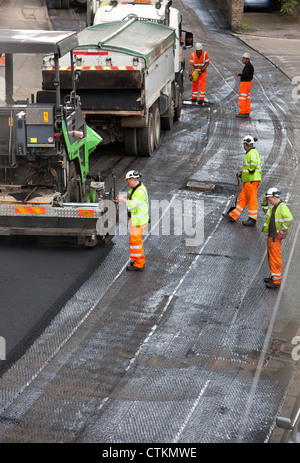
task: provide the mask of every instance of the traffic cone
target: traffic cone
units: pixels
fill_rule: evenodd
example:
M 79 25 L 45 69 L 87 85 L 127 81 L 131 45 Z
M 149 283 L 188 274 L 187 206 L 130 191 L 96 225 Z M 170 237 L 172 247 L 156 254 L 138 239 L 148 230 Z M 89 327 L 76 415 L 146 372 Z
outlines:
M 3 53 L 0 57 L 0 66 L 5 66 L 5 56 Z

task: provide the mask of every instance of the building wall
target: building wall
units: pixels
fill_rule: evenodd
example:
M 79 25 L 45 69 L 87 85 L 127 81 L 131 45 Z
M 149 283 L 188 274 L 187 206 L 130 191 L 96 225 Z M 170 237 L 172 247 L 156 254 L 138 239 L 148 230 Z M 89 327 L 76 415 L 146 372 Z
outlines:
M 243 23 L 243 18 L 244 0 L 217 0 L 218 6 L 224 15 L 228 22 L 232 30 L 237 30 L 241 28 Z

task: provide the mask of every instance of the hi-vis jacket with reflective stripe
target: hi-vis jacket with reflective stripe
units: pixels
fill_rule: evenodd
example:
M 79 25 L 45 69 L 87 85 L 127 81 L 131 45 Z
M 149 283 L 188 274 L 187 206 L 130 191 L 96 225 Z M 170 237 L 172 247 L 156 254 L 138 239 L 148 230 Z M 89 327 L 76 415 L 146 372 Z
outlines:
M 203 51 L 198 59 L 196 51 L 191 54 L 189 64 L 192 65 L 193 65 L 195 70 L 201 70 L 205 65 L 205 64 L 209 63 L 209 57 L 207 53 L 208 52 Z M 207 70 L 203 71 L 206 72 L 206 71 Z
M 260 156 L 256 148 L 251 148 L 247 153 L 243 161 L 242 176 L 241 178 L 242 182 L 261 181 L 262 174 L 261 169 L 261 161 Z M 251 174 L 250 172 L 255 172 Z
M 281 202 L 278 206 L 275 212 L 275 224 L 277 233 L 282 230 L 286 235 L 290 231 L 288 230 L 292 222 L 293 217 L 289 209 L 285 203 Z M 269 206 L 268 202 L 264 201 L 262 203 L 262 208 L 267 216 L 266 220 L 263 226 L 262 231 L 268 233 L 270 220 L 274 206 Z
M 130 198 L 127 203 L 129 210 L 131 214 L 131 222 L 132 226 L 139 226 L 147 224 L 149 221 L 149 206 L 148 195 L 147 190 L 143 183 L 140 183 L 133 192 L 131 188 L 129 192 L 130 194 Z

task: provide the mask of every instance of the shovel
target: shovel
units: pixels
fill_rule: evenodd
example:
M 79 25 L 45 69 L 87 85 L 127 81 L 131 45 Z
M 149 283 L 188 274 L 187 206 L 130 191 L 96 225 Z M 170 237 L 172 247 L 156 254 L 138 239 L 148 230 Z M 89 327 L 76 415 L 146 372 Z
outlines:
M 240 178 L 239 174 L 236 175 L 237 179 L 237 186 L 235 198 L 234 205 L 228 209 L 227 214 L 228 214 L 236 208 L 238 195 L 239 193 Z

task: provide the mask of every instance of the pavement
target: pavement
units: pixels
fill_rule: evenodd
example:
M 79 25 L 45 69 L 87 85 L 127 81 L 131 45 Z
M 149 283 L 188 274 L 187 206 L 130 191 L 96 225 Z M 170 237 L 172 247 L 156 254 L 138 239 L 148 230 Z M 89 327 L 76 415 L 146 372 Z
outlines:
M 243 28 L 241 32 L 233 34 L 254 50 L 258 52 L 266 58 L 272 63 L 297 85 L 300 81 L 300 22 L 289 16 L 284 16 L 278 12 L 268 13 L 244 13 L 244 19 Z M 280 416 L 289 418 L 293 421 L 300 407 L 300 364 L 299 366 L 280 410 Z M 286 442 L 290 433 L 276 426 L 270 438 L 269 443 L 275 443 Z M 297 334 L 300 335 L 300 327 Z M 299 89 L 298 94 L 300 100 Z
M 300 46 L 300 22 L 290 17 L 285 17 L 278 12 L 268 13 L 252 13 L 244 13 L 244 22 L 241 31 L 233 34 L 250 47 L 265 57 L 286 75 L 290 79 L 297 85 L 300 80 L 300 58 L 299 54 Z M 9 24 L 13 24 L 13 29 L 47 29 L 51 28 L 47 15 L 46 0 L 37 0 L 41 7 L 38 11 L 32 9 L 32 0 L 0 0 L 0 30 L 9 27 Z M 298 370 L 291 384 L 279 414 L 292 420 L 300 406 L 300 364 Z M 276 427 L 275 428 L 270 438 L 269 443 L 280 443 L 286 436 L 286 432 Z M 300 337 L 300 328 L 298 334 Z
M 46 0 L 0 0 L 0 29 L 5 29 L 9 28 L 13 29 L 28 30 L 32 29 L 39 30 L 51 30 L 52 28 L 48 17 L 47 10 Z
M 300 76 L 300 57 L 299 53 L 300 47 L 300 22 L 289 16 L 284 16 L 278 12 L 268 13 L 256 13 L 244 13 L 244 21 L 242 30 L 234 35 L 265 57 L 292 80 L 297 76 Z

